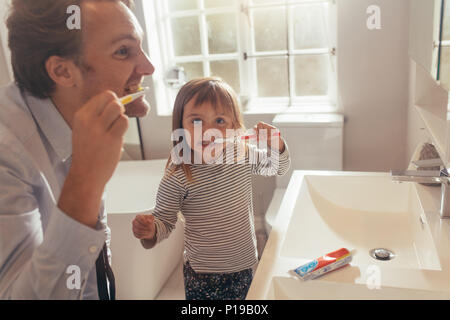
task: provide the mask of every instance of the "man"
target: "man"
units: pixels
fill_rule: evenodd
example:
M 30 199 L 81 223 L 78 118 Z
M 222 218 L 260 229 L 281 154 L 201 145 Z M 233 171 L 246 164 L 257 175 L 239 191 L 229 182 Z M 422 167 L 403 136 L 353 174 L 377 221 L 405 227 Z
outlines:
M 0 89 L 0 299 L 114 299 L 113 282 L 106 249 L 110 239 L 104 207 L 104 188 L 114 171 L 120 158 L 124 134 L 128 127 L 128 116 L 146 116 L 149 107 L 145 100 L 140 99 L 124 107 L 117 98 L 137 91 L 144 77 L 153 73 L 155 69 L 141 48 L 143 32 L 129 7 L 131 3 L 125 0 L 13 0 L 10 15 L 7 22 L 15 83 Z M 72 30 L 67 27 L 68 7 L 74 5 L 81 9 L 81 28 Z M 109 279 L 109 290 L 106 284 Z

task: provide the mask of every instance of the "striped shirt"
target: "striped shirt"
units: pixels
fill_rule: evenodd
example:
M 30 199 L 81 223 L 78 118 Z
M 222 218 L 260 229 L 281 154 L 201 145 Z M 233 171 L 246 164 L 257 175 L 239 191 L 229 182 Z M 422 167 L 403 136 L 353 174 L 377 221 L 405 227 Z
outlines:
M 252 175 L 261 175 L 266 176 L 283 175 L 289 168 L 290 162 L 288 149 L 285 143 L 285 151 L 281 153 L 272 150 L 271 156 L 267 156 L 267 149 L 257 149 L 255 145 L 250 145 L 241 162 L 226 160 L 233 159 L 237 152 L 237 147 L 228 149 L 223 155 L 223 164 L 196 164 L 190 165 L 193 181 L 188 181 L 181 167 L 171 174 L 167 171 L 160 184 L 157 195 L 156 207 L 154 211 L 157 243 L 168 237 L 175 226 L 178 212 L 181 211 L 185 220 L 185 247 L 184 258 L 197 273 L 229 273 L 241 271 L 253 267 L 257 262 L 256 238 L 254 224 L 252 193 Z

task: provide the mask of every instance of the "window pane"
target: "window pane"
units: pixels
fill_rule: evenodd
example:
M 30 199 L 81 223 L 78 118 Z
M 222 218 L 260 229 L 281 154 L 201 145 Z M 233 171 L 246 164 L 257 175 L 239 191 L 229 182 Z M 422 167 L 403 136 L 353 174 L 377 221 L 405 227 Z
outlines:
M 287 58 L 262 58 L 257 60 L 257 68 L 258 90 L 258 95 L 261 97 L 282 97 L 289 96 L 288 83 L 288 62 Z
M 329 55 L 313 55 L 309 56 L 301 56 L 295 57 L 295 68 L 296 90 L 296 96 L 306 96 L 327 95 L 328 91 L 328 79 L 330 67 L 330 59 Z
M 450 40 L 450 2 L 446 0 L 445 5 L 444 13 L 443 28 L 443 34 L 442 39 L 443 41 Z
M 318 5 L 306 5 L 296 6 L 293 11 L 294 23 L 294 29 L 295 49 L 307 49 L 328 47 L 327 34 L 327 4 L 320 4 Z
M 238 62 L 234 60 L 229 61 L 213 61 L 210 63 L 211 75 L 220 77 L 232 87 L 238 95 L 240 93 L 240 89 L 239 70 Z
M 286 8 L 271 8 L 269 9 L 263 9 L 253 10 L 255 45 L 256 51 L 266 51 L 287 50 L 287 36 L 286 13 Z
M 172 27 L 174 46 L 174 50 L 175 56 L 194 55 L 201 53 L 200 34 L 199 29 L 198 16 L 188 17 L 176 18 L 172 19 Z
M 205 8 L 225 7 L 230 7 L 235 5 L 235 1 L 237 0 L 204 0 L 205 2 Z
M 236 23 L 235 14 L 215 14 L 213 15 L 208 15 L 207 17 L 208 33 L 209 51 L 211 54 L 224 53 L 237 52 Z
M 278 3 L 283 3 L 286 1 L 284 0 L 252 0 L 252 3 L 255 4 L 261 4 Z
M 187 63 L 178 63 L 177 65 L 184 68 L 184 70 L 186 74 L 186 79 L 187 81 L 191 80 L 195 78 L 203 77 L 204 76 L 203 69 L 203 63 L 201 62 L 189 62 Z
M 169 10 L 172 11 L 178 11 L 187 10 L 198 9 L 197 2 L 197 0 L 169 0 Z

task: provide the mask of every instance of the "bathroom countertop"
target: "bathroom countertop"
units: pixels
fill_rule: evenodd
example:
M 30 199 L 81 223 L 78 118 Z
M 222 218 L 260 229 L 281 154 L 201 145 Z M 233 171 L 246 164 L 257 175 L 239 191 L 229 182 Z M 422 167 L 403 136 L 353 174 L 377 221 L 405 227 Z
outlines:
M 387 288 L 406 288 L 414 290 L 425 290 L 442 293 L 445 298 L 450 297 L 450 219 L 441 219 L 439 214 L 441 193 L 439 187 L 429 187 L 414 183 L 416 189 L 437 251 L 441 268 L 440 270 L 405 268 L 381 267 L 380 274 L 382 279 L 381 286 Z M 271 280 L 275 277 L 293 277 L 288 272 L 306 262 L 291 258 L 287 258 L 280 255 L 291 216 L 304 176 L 310 174 L 315 175 L 319 171 L 300 171 L 296 170 L 293 174 L 284 198 L 281 204 L 278 216 L 270 234 L 263 254 L 258 266 L 255 276 L 246 299 L 253 300 L 275 299 Z M 367 265 L 351 265 L 351 267 L 344 268 L 336 272 L 332 272 L 318 279 L 307 282 L 309 286 L 327 283 L 342 284 L 342 291 L 346 285 L 357 284 L 367 285 L 371 275 L 367 273 Z M 360 173 L 338 172 L 321 172 L 321 174 L 338 175 L 348 175 L 346 174 L 384 176 L 389 177 L 390 173 Z M 325 252 L 318 252 L 318 257 Z M 403 227 L 399 224 L 398 228 Z

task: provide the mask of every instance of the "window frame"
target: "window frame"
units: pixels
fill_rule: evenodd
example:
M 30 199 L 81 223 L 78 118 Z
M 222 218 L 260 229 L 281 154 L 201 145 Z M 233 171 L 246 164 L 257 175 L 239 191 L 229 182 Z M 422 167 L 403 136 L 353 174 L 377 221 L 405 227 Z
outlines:
M 435 10 L 434 13 L 433 42 L 432 67 L 432 73 L 435 77 L 437 81 L 441 82 L 441 78 L 442 54 L 443 49 L 450 47 L 450 40 L 442 40 L 443 34 L 443 29 L 445 25 L 445 16 L 446 6 L 450 4 L 444 0 L 435 0 L 434 5 Z
M 154 81 L 157 88 L 158 115 L 170 115 L 177 91 L 166 86 L 164 74 L 169 67 L 188 62 L 202 62 L 204 76 L 211 76 L 210 62 L 231 60 L 238 61 L 238 76 L 240 83 L 240 97 L 242 101 L 249 100 L 248 104 L 243 104 L 243 111 L 250 113 L 271 113 L 274 109 L 288 111 L 321 113 L 325 112 L 337 112 L 337 78 L 336 61 L 337 11 L 335 0 L 286 0 L 282 3 L 250 4 L 251 0 L 237 0 L 232 6 L 212 8 L 204 8 L 204 0 L 197 0 L 198 9 L 169 13 L 168 0 L 155 0 L 150 2 L 144 1 L 144 14 L 146 21 L 150 20 L 150 23 L 146 23 L 149 34 L 150 54 L 153 60 L 156 56 L 155 67 L 161 70 L 158 75 L 154 75 Z M 328 3 L 328 26 L 329 48 L 324 48 L 301 50 L 294 50 L 294 37 L 293 10 L 288 9 L 300 5 L 309 5 L 317 3 Z M 287 6 L 286 15 L 288 27 L 288 49 L 283 51 L 256 52 L 255 47 L 255 38 L 252 29 L 253 24 L 251 11 L 260 8 L 280 7 Z M 302 55 L 312 55 L 314 54 L 328 55 L 330 59 L 328 79 L 328 96 L 295 96 L 295 57 Z M 289 91 L 290 97 L 257 97 L 257 57 L 276 56 L 280 57 L 285 56 L 288 60 Z M 209 54 L 206 18 L 208 14 L 236 13 L 236 53 Z M 187 17 L 196 15 L 199 19 L 201 50 L 200 54 L 176 57 L 172 39 L 171 19 L 175 17 Z

